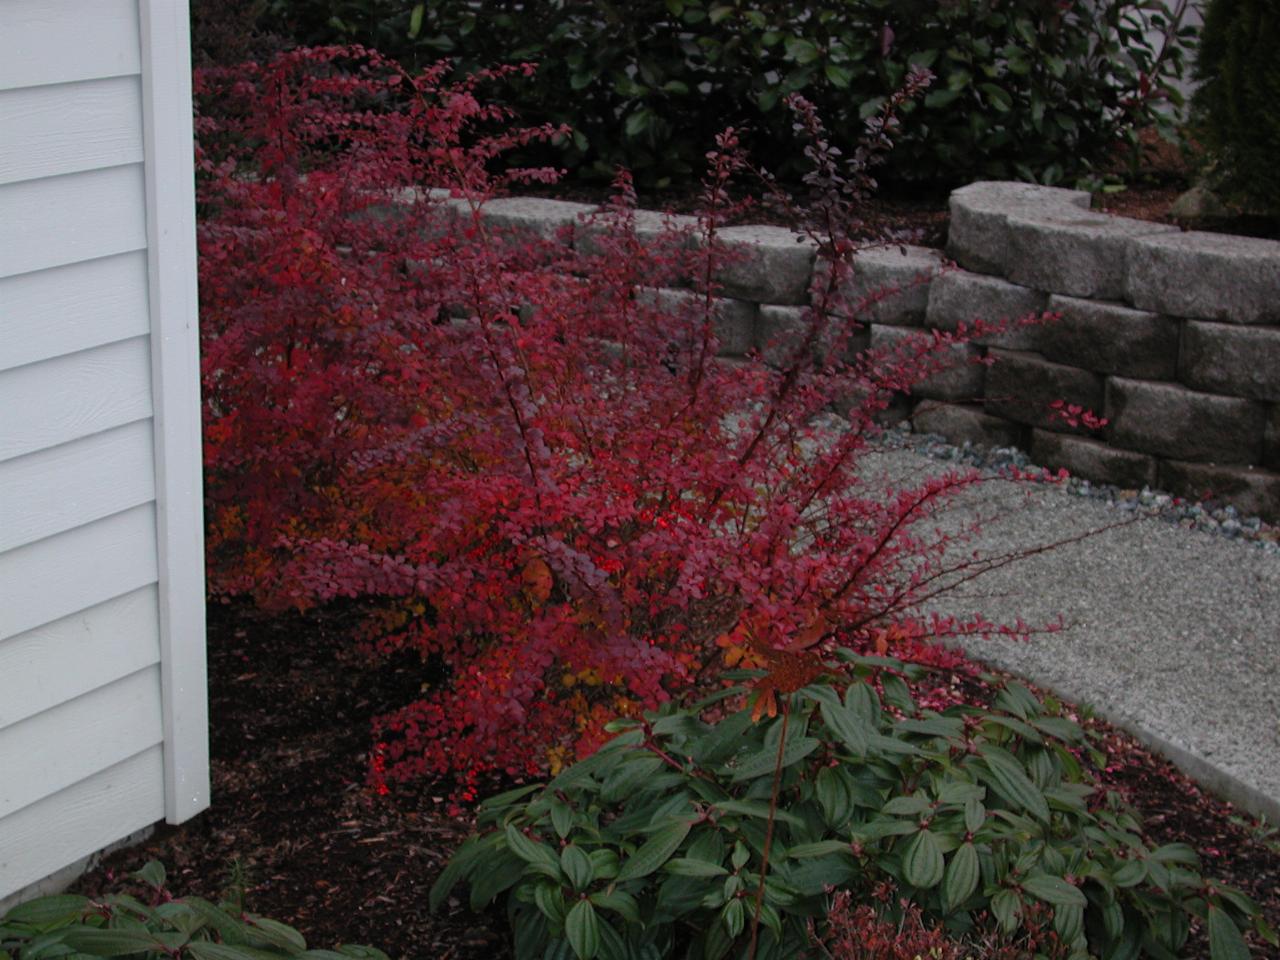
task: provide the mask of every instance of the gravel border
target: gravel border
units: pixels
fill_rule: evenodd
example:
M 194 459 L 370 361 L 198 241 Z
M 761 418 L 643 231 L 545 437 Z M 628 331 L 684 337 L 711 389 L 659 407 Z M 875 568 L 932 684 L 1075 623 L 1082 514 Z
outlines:
M 1236 507 L 1211 501 L 1193 501 L 1146 487 L 1139 490 L 1127 489 L 1070 476 L 1060 487 L 1071 495 L 1103 501 L 1117 511 L 1154 517 L 1183 528 L 1204 531 L 1229 539 L 1247 542 L 1265 552 L 1280 556 L 1280 526 L 1267 523 L 1257 516 L 1242 516 Z M 907 449 L 935 460 L 960 464 L 995 473 L 1008 471 L 1040 469 L 1024 450 L 1014 447 L 985 448 L 967 441 L 960 445 L 952 444 L 940 435 L 914 432 L 906 420 L 885 429 L 878 442 L 888 449 Z

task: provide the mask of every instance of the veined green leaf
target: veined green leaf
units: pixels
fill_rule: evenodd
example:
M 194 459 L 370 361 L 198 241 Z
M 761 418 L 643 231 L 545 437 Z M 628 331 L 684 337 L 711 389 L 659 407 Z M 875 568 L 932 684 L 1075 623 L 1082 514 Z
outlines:
M 507 824 L 505 833 L 508 849 L 520 859 L 531 865 L 545 867 L 551 871 L 550 876 L 557 877 L 560 872 L 560 860 L 550 846 L 526 836 L 512 824 Z
M 946 867 L 943 888 L 944 909 L 950 912 L 966 901 L 976 890 L 980 874 L 979 861 L 976 849 L 971 842 L 965 842 L 955 851 Z
M 569 911 L 565 919 L 565 936 L 579 960 L 593 960 L 599 948 L 600 940 L 598 921 L 593 903 L 588 899 L 578 901 Z
M 139 931 L 116 929 L 103 929 L 84 926 L 69 927 L 60 933 L 60 942 L 74 951 L 96 957 L 107 958 L 147 952 L 163 952 L 163 944 L 153 935 Z
M 1217 905 L 1210 903 L 1207 924 L 1211 960 L 1249 960 L 1249 952 L 1240 933 L 1233 920 Z
M 750 779 L 772 773 L 778 765 L 778 751 L 774 748 L 759 751 L 741 760 L 734 769 L 731 779 L 735 781 Z M 782 750 L 781 767 L 784 769 L 809 755 L 821 745 L 818 739 L 810 737 L 802 737 L 794 740 L 789 738 Z
M 1043 873 L 1032 873 L 1020 881 L 1023 890 L 1040 900 L 1055 905 L 1071 905 L 1083 908 L 1086 904 L 1086 898 L 1081 891 L 1061 878 Z
M 619 883 L 649 875 L 663 865 L 679 847 L 687 835 L 693 821 L 681 819 L 672 822 L 655 833 L 623 863 L 616 880 Z
M 1048 806 L 1043 796 L 1026 775 L 1017 760 L 1007 752 L 990 744 L 984 744 L 981 749 L 981 758 L 994 786 L 1020 809 L 1025 810 L 1044 823 L 1049 819 Z
M 727 876 L 730 872 L 721 865 L 702 860 L 685 858 L 677 858 L 667 861 L 662 868 L 671 874 L 679 876 L 704 878 L 722 876 Z
M 869 728 L 859 711 L 846 706 L 824 702 L 820 707 L 823 720 L 831 731 L 848 747 L 855 757 L 861 759 L 865 757 L 869 744 L 869 736 L 876 731 Z
M 560 866 L 565 876 L 574 890 L 579 891 L 585 890 L 594 879 L 595 873 L 590 857 L 577 844 L 570 844 L 561 850 L 560 859 Z
M 920 830 L 908 842 L 903 855 L 903 877 L 909 884 L 921 889 L 929 889 L 942 882 L 944 875 L 944 859 L 936 837 L 930 830 Z

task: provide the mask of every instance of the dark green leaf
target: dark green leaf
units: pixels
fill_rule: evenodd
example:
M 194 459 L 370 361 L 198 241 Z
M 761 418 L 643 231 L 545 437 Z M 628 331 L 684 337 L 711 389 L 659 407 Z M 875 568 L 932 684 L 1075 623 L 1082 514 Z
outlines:
M 113 957 L 162 950 L 162 944 L 151 934 L 137 931 L 113 929 L 103 929 L 82 926 L 68 928 L 61 934 L 61 942 L 75 951 L 97 957 Z
M 1211 960 L 1249 960 L 1249 952 L 1240 933 L 1233 920 L 1217 905 L 1210 903 L 1207 924 Z
M 570 909 L 565 919 L 565 935 L 579 960 L 592 960 L 599 948 L 600 939 L 597 918 L 593 904 L 588 898 L 579 901 Z
M 90 901 L 83 896 L 64 894 L 41 897 L 13 907 L 2 919 L 6 921 L 28 924 L 40 928 L 45 928 L 66 923 L 79 918 L 84 909 L 89 906 Z
M 691 828 L 691 821 L 681 819 L 673 822 L 655 833 L 623 863 L 616 879 L 619 883 L 649 875 L 661 867 L 679 847 Z
M 908 883 L 920 889 L 929 889 L 942 882 L 944 875 L 944 859 L 936 837 L 930 830 L 920 830 L 908 843 L 903 855 L 903 876 Z
M 670 859 L 662 868 L 671 874 L 679 876 L 705 878 L 728 875 L 729 871 L 721 865 L 712 863 L 702 860 L 683 858 Z
M 977 851 L 972 842 L 965 842 L 956 850 L 946 868 L 943 886 L 944 909 L 949 912 L 954 910 L 971 896 L 977 888 L 980 872 Z
M 586 889 L 594 878 L 594 869 L 588 855 L 576 844 L 570 844 L 562 849 L 560 856 L 560 866 L 575 891 L 581 891 Z
M 835 705 L 823 702 L 820 709 L 823 720 L 827 726 L 849 749 L 859 760 L 865 757 L 869 744 L 869 736 L 876 731 L 872 730 L 863 718 L 862 711 L 847 706 Z
M 1032 873 L 1021 881 L 1022 888 L 1036 898 L 1045 902 L 1056 905 L 1062 904 L 1085 907 L 1086 901 L 1083 893 L 1060 877 L 1042 873 Z

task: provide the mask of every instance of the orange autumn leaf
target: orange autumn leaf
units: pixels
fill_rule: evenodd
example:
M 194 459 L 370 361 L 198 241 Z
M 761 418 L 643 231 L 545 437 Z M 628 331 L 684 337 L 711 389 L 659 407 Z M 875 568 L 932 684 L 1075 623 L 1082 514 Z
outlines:
M 550 569 L 544 561 L 538 558 L 533 558 L 525 564 L 521 575 L 524 593 L 535 606 L 540 606 L 546 603 L 550 596 L 553 584 L 553 577 Z

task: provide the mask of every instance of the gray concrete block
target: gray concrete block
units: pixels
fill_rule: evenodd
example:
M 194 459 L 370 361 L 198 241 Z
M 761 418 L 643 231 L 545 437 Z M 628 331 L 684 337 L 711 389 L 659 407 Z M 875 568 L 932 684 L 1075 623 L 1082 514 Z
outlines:
M 947 367 L 916 384 L 910 389 L 913 396 L 939 400 L 974 400 L 982 397 L 986 366 L 975 361 L 980 357 L 980 350 L 973 344 L 954 344 L 941 349 L 936 360 Z M 874 350 L 910 349 L 909 344 L 928 344 L 933 342 L 934 336 L 926 331 L 892 326 L 872 325 L 870 329 L 870 347 Z
M 943 272 L 930 283 L 925 325 L 933 328 L 954 331 L 962 324 L 969 326 L 978 319 L 994 322 L 1016 319 L 1045 311 L 1047 303 L 1047 294 L 993 277 L 957 270 Z M 1008 349 L 1033 349 L 1037 341 L 1038 329 L 1024 328 L 975 338 L 974 342 L 987 346 L 998 346 Z
M 1134 239 L 1130 244 L 1127 299 L 1139 308 L 1172 315 L 1243 324 L 1280 323 L 1280 241 L 1193 231 Z
M 1225 466 L 1172 460 L 1160 462 L 1158 482 L 1160 486 L 1175 493 L 1199 500 L 1216 500 L 1231 504 L 1244 514 L 1259 516 L 1266 520 L 1280 520 L 1280 472 L 1249 467 Z
M 986 387 L 987 409 L 995 415 L 1053 432 L 1089 433 L 1089 429 L 1082 424 L 1071 426 L 1052 405 L 1059 400 L 1100 414 L 1104 400 L 1104 378 L 1089 371 L 1049 361 L 1037 354 L 993 349 L 990 354 L 996 362 L 987 370 Z
M 480 209 L 486 226 L 509 235 L 534 237 L 538 239 L 572 245 L 574 231 L 578 225 L 580 216 L 591 213 L 596 208 L 586 204 L 530 197 L 507 197 L 489 200 Z
M 1121 299 L 1126 288 L 1126 252 L 1132 237 L 1179 231 L 1178 227 L 1076 209 L 1009 215 L 1007 222 L 1006 276 L 1010 281 L 1054 293 L 1099 299 Z
M 809 303 L 809 290 L 817 246 L 806 238 L 799 238 L 787 228 L 765 225 L 726 227 L 718 233 L 718 238 L 727 248 L 731 257 L 715 274 L 715 278 L 722 286 L 725 295 L 758 303 L 801 305 Z
M 946 262 L 940 251 L 916 246 L 883 246 L 861 250 L 852 257 L 852 273 L 839 292 L 853 309 L 866 302 L 860 318 L 869 323 L 900 326 L 922 326 L 928 306 L 929 288 L 932 279 L 941 273 Z M 820 278 L 824 276 L 827 266 L 824 261 L 816 268 Z
M 1155 485 L 1157 476 L 1157 460 L 1151 456 L 1119 449 L 1094 439 L 1035 429 L 1031 432 L 1030 456 L 1035 463 L 1053 469 L 1064 468 L 1076 476 L 1125 488 L 1138 488 Z
M 1280 327 L 1250 327 L 1200 321 L 1185 321 L 1180 360 L 1181 379 L 1189 386 L 1199 390 L 1261 400 L 1280 401 Z
M 1176 377 L 1179 341 L 1179 321 L 1148 312 L 1135 310 L 1120 304 L 1055 295 L 1048 298 L 1047 311 L 1061 314 L 1061 320 L 1046 324 L 1036 330 L 1037 348 L 1048 359 L 1105 374 L 1115 374 L 1138 379 L 1172 380 Z
M 1182 386 L 1112 377 L 1107 380 L 1106 416 L 1109 420 L 1109 440 L 1114 446 L 1178 460 L 1235 464 L 1257 464 L 1261 458 L 1266 408 L 1259 402 L 1198 392 Z
M 982 181 L 954 190 L 950 197 L 950 221 L 947 252 L 961 266 L 977 272 L 1002 275 L 1006 272 L 1009 247 L 1008 217 L 1053 211 L 1088 210 L 1092 200 L 1087 192 L 1004 181 Z
M 714 329 L 719 342 L 718 356 L 743 356 L 752 350 L 755 344 L 758 309 L 756 304 L 730 298 L 716 298 L 714 302 Z M 688 323 L 687 329 L 693 331 L 693 322 L 700 316 L 702 296 L 691 291 L 662 288 L 643 288 L 637 292 L 637 300 L 667 311 Z
M 634 210 L 630 225 L 632 233 L 638 241 L 651 248 L 663 242 L 673 250 L 692 250 L 698 243 L 698 221 L 696 217 L 645 210 Z M 604 251 L 599 240 L 611 227 L 621 224 L 612 217 L 599 212 L 576 225 L 574 238 L 575 248 L 588 255 L 598 255 Z
M 981 405 L 962 405 L 925 400 L 917 405 L 911 417 L 913 428 L 916 432 L 938 434 L 952 443 L 959 444 L 967 442 L 984 447 L 1010 447 L 1022 445 L 1024 430 L 1021 426 L 1004 419 L 984 413 Z
M 810 332 L 812 320 L 806 307 L 760 304 L 759 309 L 755 345 L 764 361 L 771 366 L 780 367 L 790 363 Z M 841 359 L 847 361 L 867 348 L 870 342 L 869 329 L 864 326 L 845 332 L 845 325 L 833 320 L 829 325 L 816 332 L 816 341 L 810 350 L 810 357 L 816 364 L 826 363 L 842 334 L 844 341 Z

